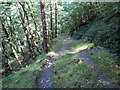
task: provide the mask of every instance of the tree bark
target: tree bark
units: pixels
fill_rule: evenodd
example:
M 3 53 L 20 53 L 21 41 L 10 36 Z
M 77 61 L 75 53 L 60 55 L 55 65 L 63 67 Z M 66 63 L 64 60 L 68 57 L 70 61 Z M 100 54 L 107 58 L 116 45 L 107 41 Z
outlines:
M 22 65 L 21 61 L 18 56 L 14 46 L 11 42 L 10 37 L 9 39 L 9 34 L 8 34 L 6 29 L 4 25 L 1 17 L 0 16 L 0 20 L 2 25 L 2 29 L 5 34 L 6 34 L 8 41 L 8 42 L 10 45 L 13 53 L 19 65 L 22 67 Z
M 55 3 L 55 39 L 57 36 L 57 32 L 58 34 L 57 29 L 57 3 Z
M 5 63 L 3 64 L 2 65 L 2 69 L 4 66 L 5 71 L 1 74 L 6 75 L 7 75 L 11 73 L 12 72 L 12 68 L 10 63 L 9 62 L 9 58 L 6 52 L 7 52 L 5 48 L 7 47 L 5 47 L 6 45 L 4 43 L 3 41 L 1 47 L 2 45 L 2 57 L 6 57 L 4 59 L 5 59 Z M 3 60 L 1 61 L 4 62 Z
M 41 11 L 41 18 L 42 22 L 43 36 L 43 49 L 47 54 L 49 50 L 48 37 L 47 32 L 46 23 L 45 10 L 45 4 L 44 0 L 40 0 L 40 5 L 41 9 L 40 7 Z
M 21 44 L 18 38 L 19 37 L 16 37 L 19 45 L 18 48 L 19 46 L 23 57 L 24 62 L 23 60 L 24 64 L 23 62 L 24 66 L 25 66 L 26 57 L 25 57 L 23 49 Z M 16 31 L 15 26 L 14 28 L 14 23 L 11 17 L 12 16 L 9 16 L 11 25 L 12 27 L 12 31 Z M 14 51 L 14 48 L 13 49 Z
M 51 36 L 51 41 L 54 37 L 54 34 L 53 27 L 52 14 L 52 2 L 50 2 L 50 13 L 51 15 L 50 20 L 51 24 L 50 24 Z
M 35 19 L 32 13 L 35 13 L 33 12 L 30 14 L 31 16 L 35 27 L 36 35 L 38 35 L 39 38 L 41 36 L 36 32 L 38 31 L 36 21 L 35 23 Z M 40 53 L 40 50 L 39 49 L 34 42 L 35 41 L 32 41 L 38 52 Z M 29 4 L 27 2 L 27 5 L 29 9 L 30 10 L 31 10 Z
M 35 24 L 35 30 L 38 31 L 36 21 L 35 23 L 35 19 L 32 13 L 34 13 L 34 12 L 33 10 L 31 14 L 30 12 L 30 14 L 33 20 L 34 26 Z M 29 9 L 30 10 L 31 10 L 29 4 L 27 2 L 27 5 Z
M 30 32 L 31 38 L 29 38 L 30 44 L 30 49 L 31 53 L 33 56 L 37 56 L 36 52 L 32 49 L 35 47 L 36 47 L 34 43 L 33 37 L 34 38 L 33 34 L 29 26 L 30 25 L 29 20 L 28 14 L 26 10 L 25 9 L 25 3 L 21 4 L 19 5 L 21 5 L 24 12 L 26 18 L 29 31 Z M 34 19 L 33 20 L 35 25 L 37 24 L 35 22 Z M 31 13 L 32 17 L 34 16 L 32 15 Z M 37 50 L 38 50 L 38 49 L 37 48 Z
M 25 19 L 24 18 L 26 15 L 24 15 L 24 17 L 23 17 L 22 11 L 21 11 L 21 7 L 19 5 L 21 5 L 22 7 L 25 7 L 23 6 L 24 5 L 17 1 L 17 7 L 18 7 L 18 10 L 20 15 L 21 21 L 27 41 L 27 43 L 29 48 L 30 55 L 32 53 L 31 42 L 29 38 L 28 31 L 25 24 Z M 24 10 L 23 10 L 24 11 Z M 24 13 L 25 13 L 25 12 Z

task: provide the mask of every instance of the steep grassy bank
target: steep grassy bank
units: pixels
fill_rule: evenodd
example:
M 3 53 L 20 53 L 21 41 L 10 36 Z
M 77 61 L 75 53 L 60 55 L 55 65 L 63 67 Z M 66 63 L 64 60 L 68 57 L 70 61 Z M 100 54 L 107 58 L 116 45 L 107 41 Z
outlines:
M 21 68 L 20 70 L 15 72 L 12 74 L 2 78 L 1 80 L 2 86 L 2 88 L 35 88 L 36 86 L 36 80 L 37 78 L 40 74 L 42 70 L 43 64 L 50 58 L 46 57 L 43 53 L 42 55 L 40 55 L 36 58 L 35 62 L 32 63 L 34 64 L 29 64 L 31 65 L 24 67 L 26 68 Z
M 84 41 L 88 41 L 94 43 L 96 45 L 104 47 L 112 52 L 116 53 L 120 55 L 120 44 L 119 46 L 120 40 L 120 34 L 119 29 L 120 25 L 119 21 L 120 21 L 119 3 L 117 2 L 105 2 L 101 3 L 82 3 L 74 4 L 76 3 L 71 3 L 68 7 L 72 6 L 75 8 L 71 8 L 72 10 L 72 12 L 68 12 L 68 14 L 66 16 L 66 21 L 63 23 L 62 28 L 65 30 L 62 32 L 65 32 L 69 34 L 69 35 L 75 39 L 83 39 Z
M 2 86 L 2 88 L 36 88 L 36 85 L 37 77 L 39 77 L 43 68 L 44 63 L 50 59 L 49 56 L 50 53 L 46 54 L 42 54 L 37 56 L 35 60 L 31 60 L 31 64 L 23 68 L 22 68 L 18 71 L 16 71 L 11 74 L 7 76 L 4 76 L 2 79 L 1 77 L 0 83 Z M 62 45 L 62 40 L 66 37 L 60 37 L 56 38 L 52 41 L 54 42 L 51 42 L 52 47 L 51 48 L 51 52 L 54 51 L 54 52 L 60 49 Z M 2 73 L 2 68 L 1 71 Z
M 86 28 L 86 31 L 81 37 L 83 40 L 92 42 L 96 45 L 99 45 L 106 48 L 111 50 L 113 52 L 119 52 L 120 48 L 119 43 L 119 39 L 120 39 L 118 27 L 119 27 L 119 17 L 117 16 L 113 16 L 115 17 L 110 18 L 108 22 L 105 22 L 106 18 L 105 16 L 103 19 L 97 19 L 92 22 L 89 24 L 88 25 Z M 108 17 L 110 17 L 109 15 Z

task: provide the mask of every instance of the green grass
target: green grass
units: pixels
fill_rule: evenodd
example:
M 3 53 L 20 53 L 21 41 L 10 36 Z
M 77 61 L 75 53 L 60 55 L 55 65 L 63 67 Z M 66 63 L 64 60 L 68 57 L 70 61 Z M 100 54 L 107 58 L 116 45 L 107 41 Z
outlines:
M 59 50 L 62 46 L 62 42 L 63 38 L 62 37 L 59 37 L 55 38 L 51 44 L 52 44 L 51 47 L 52 45 L 51 51 L 57 52 L 55 51 Z
M 64 37 L 60 36 L 57 36 L 59 37 L 55 38 L 51 44 L 52 47 L 51 50 L 52 51 L 56 52 L 57 51 L 60 49 L 61 49 L 63 42 L 64 39 L 69 38 L 68 36 L 62 36 Z
M 110 79 L 114 82 L 119 84 L 120 86 L 120 66 L 118 66 L 117 58 L 112 54 L 107 51 L 108 50 L 103 49 L 101 53 L 97 54 L 90 55 L 90 58 L 93 58 L 91 59 L 97 62 L 99 66 Z
M 81 50 L 89 49 L 95 46 L 94 45 L 93 43 L 84 43 L 86 42 L 82 43 L 74 41 L 70 43 L 69 43 L 68 47 L 72 50 L 76 52 L 83 51 Z
M 93 87 L 98 87 L 99 86 L 100 88 L 100 84 L 98 82 L 97 84 L 96 76 L 93 72 L 91 67 L 90 67 L 81 60 L 78 56 L 70 54 L 65 54 L 64 52 L 64 55 L 57 57 L 59 58 L 55 61 L 53 67 L 54 65 L 54 71 L 53 80 L 56 88 L 73 88 L 88 87 L 88 88 Z M 98 83 L 98 86 L 97 85 Z
M 8 76 L 3 78 L 1 81 L 2 81 L 2 85 L 4 85 L 1 87 L 6 88 L 35 88 L 36 86 L 36 79 L 40 74 L 42 70 L 42 68 L 43 62 L 44 64 L 47 59 L 48 61 L 48 56 L 47 58 L 44 54 L 39 56 L 35 59 L 37 60 L 32 64 L 31 64 L 28 66 L 24 68 L 22 68 L 18 71 Z

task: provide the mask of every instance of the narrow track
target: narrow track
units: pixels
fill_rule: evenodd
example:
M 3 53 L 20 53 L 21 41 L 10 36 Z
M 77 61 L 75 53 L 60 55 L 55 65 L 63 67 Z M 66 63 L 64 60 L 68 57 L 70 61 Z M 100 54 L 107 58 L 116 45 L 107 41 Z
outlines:
M 53 71 L 53 67 L 52 66 L 53 62 L 57 59 L 57 57 L 63 53 L 64 52 L 71 54 L 77 55 L 86 63 L 93 68 L 93 74 L 94 72 L 97 76 L 97 78 L 98 82 L 102 83 L 104 87 L 102 88 L 114 88 L 118 86 L 116 85 L 112 82 L 111 82 L 107 76 L 103 73 L 97 64 L 97 63 L 90 59 L 88 56 L 89 55 L 92 53 L 92 54 L 96 54 L 101 52 L 102 51 L 98 48 L 93 48 L 89 50 L 86 49 L 86 50 L 80 52 L 76 52 L 69 50 L 68 45 L 70 42 L 74 41 L 82 43 L 81 42 L 83 41 L 79 40 L 73 40 L 68 38 L 64 40 L 63 43 L 62 48 L 56 52 L 52 55 L 51 54 L 51 59 L 47 62 L 46 62 L 42 73 L 38 79 L 37 86 L 39 88 L 54 88 L 54 84 L 52 80 Z

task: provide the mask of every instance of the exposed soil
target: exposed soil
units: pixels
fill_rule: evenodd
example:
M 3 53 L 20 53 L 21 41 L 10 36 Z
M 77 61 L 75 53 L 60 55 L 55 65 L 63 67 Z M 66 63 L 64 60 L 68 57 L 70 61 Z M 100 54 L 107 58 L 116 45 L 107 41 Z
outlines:
M 87 56 L 91 54 L 96 54 L 101 52 L 101 49 L 97 48 L 93 48 L 88 50 L 88 49 L 78 52 L 76 52 L 69 50 L 68 45 L 70 42 L 75 41 L 80 42 L 81 44 L 82 40 L 75 40 L 67 38 L 68 39 L 64 39 L 63 44 L 61 49 L 56 52 L 52 55 L 51 54 L 51 58 L 50 61 L 46 62 L 46 63 L 45 65 L 42 73 L 38 79 L 37 86 L 39 88 L 54 88 L 54 85 L 52 79 L 53 72 L 53 68 L 52 66 L 53 62 L 57 59 L 57 57 L 63 53 L 64 52 L 77 55 L 86 63 L 93 68 L 93 74 L 94 72 L 97 76 L 97 78 L 98 82 L 103 83 L 101 84 L 105 87 L 102 88 L 114 88 L 118 86 L 116 85 L 112 82 L 111 82 L 107 76 L 103 73 L 97 64 L 97 63 L 92 60 L 90 60 L 92 59 Z

